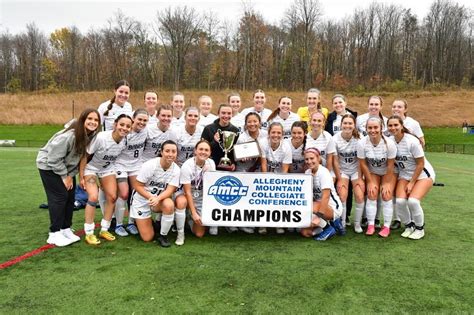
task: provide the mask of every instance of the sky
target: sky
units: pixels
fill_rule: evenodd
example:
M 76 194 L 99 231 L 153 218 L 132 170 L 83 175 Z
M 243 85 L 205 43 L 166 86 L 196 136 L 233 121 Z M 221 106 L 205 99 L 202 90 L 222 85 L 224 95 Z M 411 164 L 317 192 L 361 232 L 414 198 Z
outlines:
M 0 33 L 7 31 L 11 34 L 17 34 L 25 31 L 28 23 L 34 22 L 40 30 L 48 34 L 59 28 L 71 26 L 77 26 L 81 32 L 85 33 L 90 29 L 99 29 L 107 24 L 108 20 L 120 9 L 125 15 L 147 23 L 154 21 L 157 12 L 171 6 L 186 5 L 195 9 L 199 12 L 215 12 L 221 21 L 227 20 L 236 24 L 243 12 L 244 3 L 251 6 L 264 17 L 267 22 L 277 24 L 284 18 L 285 12 L 295 0 L 223 0 L 219 1 L 183 0 L 170 1 L 158 0 L 117 1 L 111 0 L 51 0 L 47 1 L 39 0 L 0 0 Z M 340 20 L 349 15 L 357 8 L 367 8 L 372 1 L 337 0 L 320 0 L 324 19 Z M 410 8 L 420 19 L 425 16 L 434 0 L 378 0 L 379 3 L 396 4 L 406 8 Z M 469 8 L 474 9 L 473 0 L 451 0 Z

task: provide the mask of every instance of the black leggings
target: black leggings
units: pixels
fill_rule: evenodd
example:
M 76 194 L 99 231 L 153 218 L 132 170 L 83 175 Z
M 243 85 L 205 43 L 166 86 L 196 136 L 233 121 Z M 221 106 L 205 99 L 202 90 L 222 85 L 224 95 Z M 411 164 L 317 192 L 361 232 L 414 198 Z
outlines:
M 52 171 L 39 169 L 40 176 L 47 196 L 48 206 L 50 218 L 50 232 L 56 232 L 62 229 L 66 229 L 71 227 L 74 207 L 75 195 L 75 178 L 73 178 L 73 188 L 67 191 L 61 177 Z

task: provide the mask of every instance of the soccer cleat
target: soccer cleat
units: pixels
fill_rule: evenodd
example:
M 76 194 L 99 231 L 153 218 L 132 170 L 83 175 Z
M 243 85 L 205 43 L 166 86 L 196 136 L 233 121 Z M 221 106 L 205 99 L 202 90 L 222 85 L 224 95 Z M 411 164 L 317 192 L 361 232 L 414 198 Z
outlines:
M 254 232 L 254 228 L 248 227 L 242 227 L 239 229 L 245 233 L 249 234 L 253 234 Z
M 407 238 L 414 232 L 415 228 L 413 224 L 414 223 L 409 223 L 411 224 L 406 225 L 404 232 L 402 232 L 401 237 L 406 238 Z
M 367 230 L 365 234 L 369 236 L 373 235 L 375 232 L 375 227 L 374 225 L 370 225 L 370 223 L 367 227 Z
M 157 238 L 157 240 L 158 244 L 162 247 L 167 248 L 171 246 L 171 244 L 168 239 L 166 235 L 162 235 L 160 234 Z M 183 242 L 184 244 L 184 239 Z
M 383 227 L 378 234 L 380 236 L 384 238 L 388 237 L 390 234 L 390 228 L 386 226 L 383 226 Z
M 73 242 L 70 243 L 73 243 L 79 241 L 80 241 L 80 237 L 73 233 L 73 231 L 69 228 L 65 229 L 62 229 L 61 231 L 63 235 L 67 238 Z
M 47 241 L 48 244 L 51 244 L 59 247 L 63 247 L 71 244 L 73 241 L 65 236 L 61 231 L 56 231 L 58 232 L 50 232 Z
M 414 240 L 418 240 L 424 237 L 425 233 L 423 228 L 419 229 L 420 228 L 415 228 L 415 230 L 407 237 L 410 239 Z
M 90 245 L 99 245 L 101 243 L 99 239 L 97 238 L 95 234 L 85 235 L 85 242 Z
M 338 219 L 332 221 L 332 225 L 335 229 L 337 234 L 342 236 L 346 234 L 346 232 L 345 227 L 340 218 L 336 218 Z
M 115 236 L 108 231 L 100 231 L 99 233 L 99 237 L 109 241 L 114 241 L 116 239 Z
M 280 235 L 285 233 L 285 229 L 283 228 L 276 228 L 276 233 Z
M 209 227 L 209 234 L 214 236 L 218 235 L 218 227 L 216 226 L 211 226 L 213 227 Z
M 126 228 L 126 229 L 130 234 L 134 235 L 138 235 L 139 233 L 139 232 L 135 224 L 128 224 Z
M 336 230 L 331 225 L 327 225 L 322 232 L 315 236 L 313 239 L 319 241 L 325 241 L 330 238 L 334 236 L 336 234 Z
M 129 235 L 125 228 L 124 229 L 123 225 L 117 225 L 115 229 L 115 234 L 116 234 L 122 237 L 125 237 Z
M 258 233 L 261 235 L 266 235 L 267 233 L 267 229 L 265 227 L 262 227 L 258 228 Z
M 226 227 L 227 232 L 231 234 L 235 232 L 238 232 L 238 228 L 236 227 Z
M 180 246 L 184 245 L 185 236 L 184 232 L 178 232 L 176 241 L 175 242 L 176 245 Z
M 347 217 L 345 221 L 345 226 L 347 227 L 351 226 L 350 218 Z
M 359 234 L 364 232 L 363 231 L 363 230 L 360 224 L 361 223 L 354 223 L 354 232 Z
M 395 230 L 400 229 L 401 225 L 401 222 L 397 220 L 394 220 L 390 226 L 391 231 L 392 230 Z

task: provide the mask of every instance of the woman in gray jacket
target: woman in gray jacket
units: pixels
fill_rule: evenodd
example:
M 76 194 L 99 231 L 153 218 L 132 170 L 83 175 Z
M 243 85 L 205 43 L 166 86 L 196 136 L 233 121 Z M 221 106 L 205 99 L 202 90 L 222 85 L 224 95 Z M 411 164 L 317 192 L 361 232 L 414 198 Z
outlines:
M 75 198 L 75 176 L 78 172 L 78 168 L 81 157 L 85 154 L 87 146 L 100 129 L 100 116 L 98 111 L 94 109 L 86 109 L 81 114 L 78 120 L 74 121 L 69 127 L 55 134 L 39 152 L 36 161 L 47 197 L 50 219 L 50 230 L 47 243 L 62 247 L 80 240 L 80 238 L 71 231 L 72 220 Z

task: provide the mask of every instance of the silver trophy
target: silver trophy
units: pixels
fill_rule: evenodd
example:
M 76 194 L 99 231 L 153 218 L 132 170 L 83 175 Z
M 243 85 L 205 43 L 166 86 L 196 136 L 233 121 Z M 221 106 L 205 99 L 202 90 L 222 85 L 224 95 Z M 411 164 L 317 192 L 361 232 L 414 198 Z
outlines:
M 217 169 L 229 171 L 233 170 L 232 169 L 232 161 L 228 158 L 227 154 L 233 149 L 235 139 L 236 139 L 237 135 L 235 132 L 229 131 L 223 131 L 219 129 L 218 132 L 220 137 L 219 144 L 224 153 L 224 157 L 221 158 L 217 167 Z

